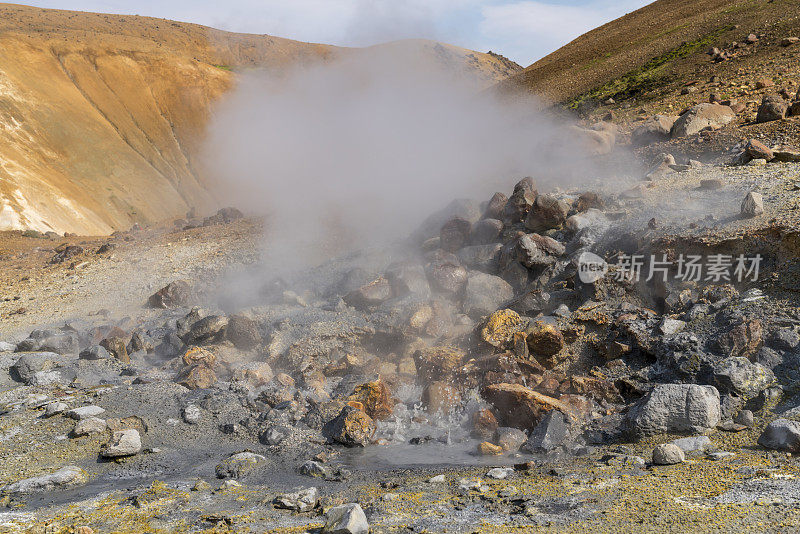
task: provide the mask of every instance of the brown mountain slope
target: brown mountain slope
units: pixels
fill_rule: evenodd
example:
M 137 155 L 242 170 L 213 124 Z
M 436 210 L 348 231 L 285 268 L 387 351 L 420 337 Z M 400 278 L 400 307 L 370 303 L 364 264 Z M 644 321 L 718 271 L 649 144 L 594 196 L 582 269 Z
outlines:
M 197 25 L 150 18 L 50 10 L 0 3 L 0 229 L 32 229 L 100 235 L 128 227 L 135 222 L 150 222 L 185 213 L 191 206 L 206 210 L 214 206 L 198 156 L 212 103 L 235 85 L 237 68 L 261 67 L 273 69 L 325 60 L 351 51 L 323 45 L 303 43 L 269 36 L 234 34 Z M 447 47 L 448 60 L 486 84 L 494 83 L 514 69 L 493 56 Z
M 539 95 L 549 102 L 573 102 L 584 96 L 604 98 L 618 94 L 626 96 L 647 90 L 658 83 L 693 75 L 699 57 L 706 61 L 705 52 L 711 46 L 722 46 L 733 41 L 741 41 L 751 32 L 768 34 L 774 36 L 796 32 L 800 24 L 800 9 L 796 0 L 660 0 L 589 32 L 530 66 L 520 73 L 499 83 L 503 91 L 513 94 L 521 92 Z M 768 62 L 772 55 L 765 53 L 763 59 Z

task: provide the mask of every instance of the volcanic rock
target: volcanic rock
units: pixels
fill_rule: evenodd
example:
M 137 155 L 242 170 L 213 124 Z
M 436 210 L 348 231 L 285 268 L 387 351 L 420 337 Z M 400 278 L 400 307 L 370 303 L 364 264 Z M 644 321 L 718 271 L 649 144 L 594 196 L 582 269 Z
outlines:
M 365 413 L 373 419 L 380 420 L 384 420 L 390 417 L 394 408 L 394 402 L 390 391 L 384 380 L 378 379 L 378 380 L 362 384 L 356 387 L 351 395 L 347 397 L 347 401 L 355 401 L 360 403 L 364 408 Z
M 337 417 L 327 423 L 322 430 L 324 436 L 329 439 L 336 442 L 349 447 L 359 446 L 364 447 L 370 443 L 376 430 L 375 422 L 366 413 L 351 406 L 345 406 L 341 411 Z
M 527 438 L 526 434 L 517 428 L 507 427 L 501 427 L 497 428 L 493 442 L 502 447 L 504 451 L 516 451 L 526 442 Z
M 236 347 L 242 350 L 250 350 L 256 347 L 263 341 L 257 325 L 255 321 L 244 315 L 232 315 L 229 318 L 225 331 L 226 338 L 232 342 Z
M 756 122 L 761 123 L 785 119 L 788 112 L 788 103 L 781 97 L 777 95 L 766 95 L 763 100 L 758 110 Z
M 734 357 L 720 361 L 714 368 L 714 382 L 722 394 L 730 393 L 747 400 L 755 397 L 764 389 L 774 382 L 775 378 L 773 372 L 759 363 L 754 363 L 743 357 Z
M 26 494 L 42 492 L 60 488 L 84 484 L 88 478 L 86 472 L 78 467 L 72 466 L 66 466 L 52 473 L 21 480 L 0 488 L 3 493 L 14 494 Z
M 513 223 L 518 223 L 525 219 L 538 194 L 537 190 L 532 178 L 526 177 L 518 182 L 515 186 L 512 194 L 505 206 L 503 214 L 503 219 Z
M 440 234 L 440 248 L 448 252 L 455 252 L 467 243 L 471 230 L 472 226 L 470 222 L 461 218 L 453 218 L 442 226 Z
M 741 214 L 743 217 L 750 218 L 763 214 L 764 210 L 763 198 L 761 194 L 751 191 L 744 198 L 741 205 Z
M 545 194 L 537 197 L 525 220 L 525 227 L 534 232 L 544 232 L 551 229 L 560 227 L 565 221 L 570 208 L 569 204 L 563 200 L 551 195 Z
M 543 356 L 548 357 L 554 356 L 560 352 L 564 346 L 564 338 L 560 330 L 553 324 L 541 321 L 537 321 L 530 326 L 526 331 L 528 348 L 532 353 Z
M 141 451 L 142 445 L 140 435 L 138 431 L 133 429 L 127 429 L 114 432 L 108 445 L 99 453 L 106 458 L 115 458 L 135 455 Z
M 189 389 L 209 389 L 217 383 L 217 378 L 213 369 L 205 364 L 201 363 L 194 365 L 190 365 L 183 368 L 176 378 L 175 381 Z
M 569 425 L 567 419 L 564 414 L 557 410 L 552 410 L 545 415 L 532 431 L 528 439 L 522 448 L 526 451 L 533 453 L 549 452 L 563 445 L 567 440 L 569 436 Z
M 505 208 L 509 198 L 503 192 L 496 192 L 488 202 L 485 210 L 483 216 L 484 219 L 502 219 Z
M 474 224 L 470 233 L 468 242 L 473 245 L 482 245 L 495 243 L 501 240 L 501 235 L 504 228 L 502 221 L 498 219 L 486 218 Z
M 503 244 L 497 243 L 469 246 L 463 248 L 458 251 L 458 257 L 461 263 L 466 266 L 471 268 L 489 273 L 497 271 L 499 257 Z
M 514 291 L 511 285 L 499 277 L 480 272 L 471 272 L 467 281 L 465 292 L 463 309 L 466 314 L 475 317 L 488 315 L 514 298 Z
M 471 418 L 472 426 L 471 436 L 478 438 L 490 439 L 494 436 L 495 432 L 499 425 L 496 418 L 490 409 L 481 409 L 475 412 L 474 412 Z
M 633 131 L 631 135 L 631 143 L 635 146 L 639 147 L 648 145 L 654 143 L 668 140 L 674 123 L 678 120 L 678 116 L 655 115 Z
M 743 321 L 717 337 L 716 341 L 716 345 L 721 352 L 727 356 L 732 357 L 742 357 L 752 359 L 757 354 L 763 343 L 763 323 L 758 319 L 749 319 Z
M 370 527 L 364 512 L 359 504 L 353 503 L 330 507 L 325 516 L 325 524 L 322 530 L 323 534 L 369 534 Z
M 508 308 L 503 310 L 499 310 L 490 315 L 480 332 L 481 339 L 492 346 L 499 347 L 505 346 L 512 340 L 514 333 L 524 331 L 526 327 L 526 321 L 522 319 L 519 314 Z
M 148 301 L 149 306 L 153 308 L 173 308 L 182 306 L 186 306 L 189 302 L 191 297 L 191 288 L 187 281 L 179 280 L 169 284 L 150 297 Z
M 88 417 L 82 419 L 77 422 L 71 433 L 71 437 L 79 437 L 106 431 L 107 425 L 105 420 L 95 417 Z
M 657 386 L 630 409 L 626 417 L 626 423 L 633 436 L 637 438 L 666 433 L 701 433 L 716 427 L 720 420 L 720 398 L 718 390 L 712 386 L 703 386 L 692 384 L 663 384 Z
M 745 148 L 746 153 L 753 159 L 764 159 L 770 162 L 775 157 L 771 149 L 758 140 L 756 139 L 750 139 Z
M 414 359 L 418 375 L 420 379 L 423 383 L 429 383 L 433 381 L 450 379 L 461 366 L 465 356 L 464 352 L 459 349 L 445 346 L 439 346 L 437 347 L 424 348 L 414 352 Z
M 312 510 L 317 506 L 319 497 L 318 491 L 316 487 L 309 487 L 311 488 L 300 489 L 294 492 L 277 495 L 273 501 L 274 507 L 279 508 L 293 510 L 300 512 L 306 512 Z
M 652 453 L 652 460 L 654 465 L 670 465 L 679 464 L 685 461 L 684 452 L 677 446 L 668 442 L 667 444 L 662 444 L 655 447 Z
M 800 452 L 800 423 L 781 418 L 770 422 L 758 439 L 758 444 L 766 448 L 794 453 Z
M 437 254 L 426 266 L 425 270 L 432 288 L 447 295 L 457 295 L 463 292 L 463 290 L 467 283 L 468 273 L 454 254 L 441 252 L 443 254 Z
M 482 396 L 495 407 L 501 423 L 508 426 L 524 430 L 531 430 L 538 424 L 547 412 L 556 409 L 568 414 L 573 413 L 573 409 L 568 405 L 554 398 L 544 395 L 519 384 L 500 383 L 487 386 L 481 392 Z
M 266 458 L 264 456 L 247 451 L 244 451 L 230 456 L 217 465 L 215 469 L 216 476 L 221 479 L 232 478 L 239 479 L 255 469 L 260 465 L 266 462 Z
M 105 349 L 118 360 L 124 363 L 130 363 L 130 358 L 127 351 L 127 342 L 126 338 L 114 336 L 115 337 L 107 337 L 100 342 L 100 346 Z
M 678 118 L 674 124 L 671 133 L 672 138 L 691 136 L 708 129 L 713 130 L 720 129 L 735 119 L 736 115 L 730 107 L 716 104 L 704 103 L 693 107 Z

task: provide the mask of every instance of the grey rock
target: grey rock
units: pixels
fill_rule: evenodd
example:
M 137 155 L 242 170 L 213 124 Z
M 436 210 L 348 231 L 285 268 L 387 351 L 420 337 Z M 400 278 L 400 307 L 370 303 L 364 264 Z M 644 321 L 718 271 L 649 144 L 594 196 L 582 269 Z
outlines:
M 755 425 L 754 417 L 754 413 L 750 410 L 741 410 L 733 419 L 734 423 L 742 425 L 751 428 Z
M 141 438 L 139 432 L 134 429 L 127 429 L 114 432 L 108 446 L 101 451 L 101 456 L 108 458 L 116 458 L 130 456 L 138 454 L 142 448 Z
M 79 353 L 79 358 L 86 360 L 99 360 L 112 358 L 111 357 L 110 353 L 103 347 L 99 345 L 95 345 L 86 349 L 85 349 Z
M 800 423 L 784 419 L 776 419 L 769 424 L 761 435 L 758 440 L 758 444 L 766 448 L 794 453 L 800 452 Z
M 302 512 L 306 512 L 312 510 L 317 506 L 319 496 L 317 487 L 309 487 L 311 488 L 299 489 L 293 492 L 277 495 L 273 503 L 276 508 L 280 508 L 294 510 Z
M 707 103 L 703 103 L 695 106 L 679 117 L 674 124 L 671 131 L 671 138 L 684 137 L 696 134 L 706 129 L 715 130 L 719 129 L 736 119 L 736 115 L 730 107 Z
M 783 98 L 778 95 L 765 95 L 758 110 L 756 122 L 761 123 L 779 120 L 786 118 L 789 109 L 789 105 Z
M 721 361 L 714 366 L 714 381 L 720 392 L 734 394 L 747 400 L 756 396 L 764 389 L 773 383 L 775 379 L 773 372 L 759 363 L 754 363 L 743 357 L 733 357 Z
M 506 467 L 500 467 L 491 469 L 487 472 L 485 476 L 496 480 L 505 480 L 514 473 L 514 469 Z
M 78 420 L 97 416 L 105 412 L 105 410 L 98 406 L 91 405 L 75 408 L 68 410 L 65 414 L 66 416 L 73 419 Z
M 685 328 L 686 324 L 685 322 L 680 320 L 667 317 L 665 317 L 662 321 L 659 327 L 660 331 L 665 335 L 672 335 L 682 331 Z
M 496 429 L 495 434 L 494 443 L 509 451 L 517 451 L 526 442 L 527 438 L 526 434 L 522 431 L 516 428 L 508 427 L 500 427 Z
M 201 409 L 197 405 L 193 404 L 189 404 L 183 409 L 182 414 L 182 418 L 185 423 L 190 424 L 197 424 L 200 422 L 202 415 Z
M 15 344 L 3 341 L 0 341 L 0 352 L 15 352 L 16 350 L 17 345 Z
M 354 503 L 332 507 L 326 514 L 326 520 L 322 532 L 328 534 L 368 534 L 370 527 L 363 510 L 359 504 Z
M 472 228 L 469 238 L 469 243 L 473 245 L 482 245 L 495 243 L 499 242 L 505 225 L 499 219 L 484 219 L 475 223 Z
M 749 192 L 745 197 L 742 202 L 740 210 L 742 216 L 748 218 L 755 217 L 764 213 L 764 209 L 763 196 L 759 193 L 753 192 Z
M 62 413 L 68 409 L 68 405 L 62 402 L 53 402 L 45 405 L 45 417 L 52 417 Z
M 22 480 L 8 485 L 2 488 L 3 493 L 20 494 L 25 494 L 42 492 L 60 488 L 84 484 L 87 480 L 87 476 L 85 472 L 78 467 L 72 466 L 66 466 L 52 473 L 38 476 Z
M 308 460 L 300 466 L 299 471 L 301 475 L 319 478 L 331 478 L 331 469 L 318 462 L 312 460 Z
M 720 420 L 720 398 L 718 390 L 712 386 L 703 386 L 692 384 L 663 384 L 656 387 L 631 408 L 626 416 L 625 423 L 629 432 L 637 438 L 666 433 L 703 433 L 716 427 Z
M 88 417 L 79 420 L 76 424 L 71 433 L 71 437 L 75 438 L 103 432 L 107 429 L 107 422 L 103 419 L 95 417 Z
M 262 464 L 266 462 L 266 457 L 249 451 L 244 451 L 232 455 L 224 460 L 216 466 L 215 471 L 217 477 L 221 479 L 232 478 L 237 479 L 245 476 Z
M 498 243 L 468 246 L 460 249 L 457 253 L 457 255 L 462 264 L 470 268 L 488 272 L 495 272 L 498 267 L 498 262 L 502 245 Z
M 779 328 L 771 333 L 768 340 L 768 344 L 773 348 L 779 350 L 787 351 L 795 349 L 800 343 L 800 335 L 794 328 Z
M 678 116 L 655 115 L 647 120 L 645 123 L 635 129 L 631 135 L 631 143 L 635 146 L 639 147 L 648 145 L 657 142 L 668 140 L 673 126 L 678 119 Z
M 691 436 L 674 440 L 670 443 L 680 448 L 683 452 L 687 454 L 699 452 L 704 452 L 712 448 L 712 443 L 709 437 L 705 436 Z
M 213 315 L 202 318 L 192 324 L 188 333 L 180 337 L 186 344 L 200 344 L 214 339 L 222 335 L 228 323 L 228 318 L 224 316 Z
M 467 280 L 464 301 L 464 312 L 471 316 L 478 316 L 489 315 L 498 309 L 505 303 L 514 298 L 514 292 L 513 287 L 500 277 L 480 272 L 471 272 Z
M 656 446 L 652 453 L 652 460 L 654 465 L 670 465 L 679 464 L 685 461 L 684 451 L 677 446 L 671 443 L 663 444 Z
M 552 410 L 546 414 L 533 430 L 523 448 L 525 450 L 532 453 L 548 452 L 557 448 L 565 443 L 569 435 L 569 427 L 565 417 L 560 411 Z

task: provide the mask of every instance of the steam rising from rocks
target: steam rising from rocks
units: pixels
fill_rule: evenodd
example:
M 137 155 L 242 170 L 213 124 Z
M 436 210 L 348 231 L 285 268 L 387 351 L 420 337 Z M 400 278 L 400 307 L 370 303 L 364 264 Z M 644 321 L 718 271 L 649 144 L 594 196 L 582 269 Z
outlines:
M 266 218 L 266 263 L 282 272 L 313 265 L 349 250 L 387 243 L 410 234 L 426 216 L 457 198 L 489 199 L 495 190 L 506 191 L 522 176 L 533 175 L 540 189 L 565 187 L 588 181 L 588 153 L 567 126 L 538 112 L 536 102 L 502 102 L 490 91 L 479 92 L 463 67 L 448 63 L 446 51 L 422 57 L 413 48 L 387 47 L 380 50 L 357 50 L 328 63 L 312 65 L 282 73 L 255 71 L 242 74 L 238 87 L 216 110 L 207 145 L 207 162 L 221 184 L 222 202 L 232 202 Z

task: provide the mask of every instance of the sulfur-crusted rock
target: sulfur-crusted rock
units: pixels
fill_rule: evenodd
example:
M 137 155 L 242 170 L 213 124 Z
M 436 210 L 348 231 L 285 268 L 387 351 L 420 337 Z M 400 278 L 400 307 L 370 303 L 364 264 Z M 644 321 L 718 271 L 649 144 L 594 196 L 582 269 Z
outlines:
M 508 309 L 500 310 L 490 315 L 480 332 L 480 336 L 482 340 L 491 345 L 497 347 L 502 347 L 508 344 L 513 338 L 514 333 L 524 331 L 526 327 L 526 321 L 515 311 Z
M 360 402 L 364 409 L 365 413 L 375 420 L 385 420 L 392 414 L 394 407 L 393 399 L 390 390 L 383 380 L 379 379 L 374 381 L 357 386 L 347 400 L 352 401 Z

